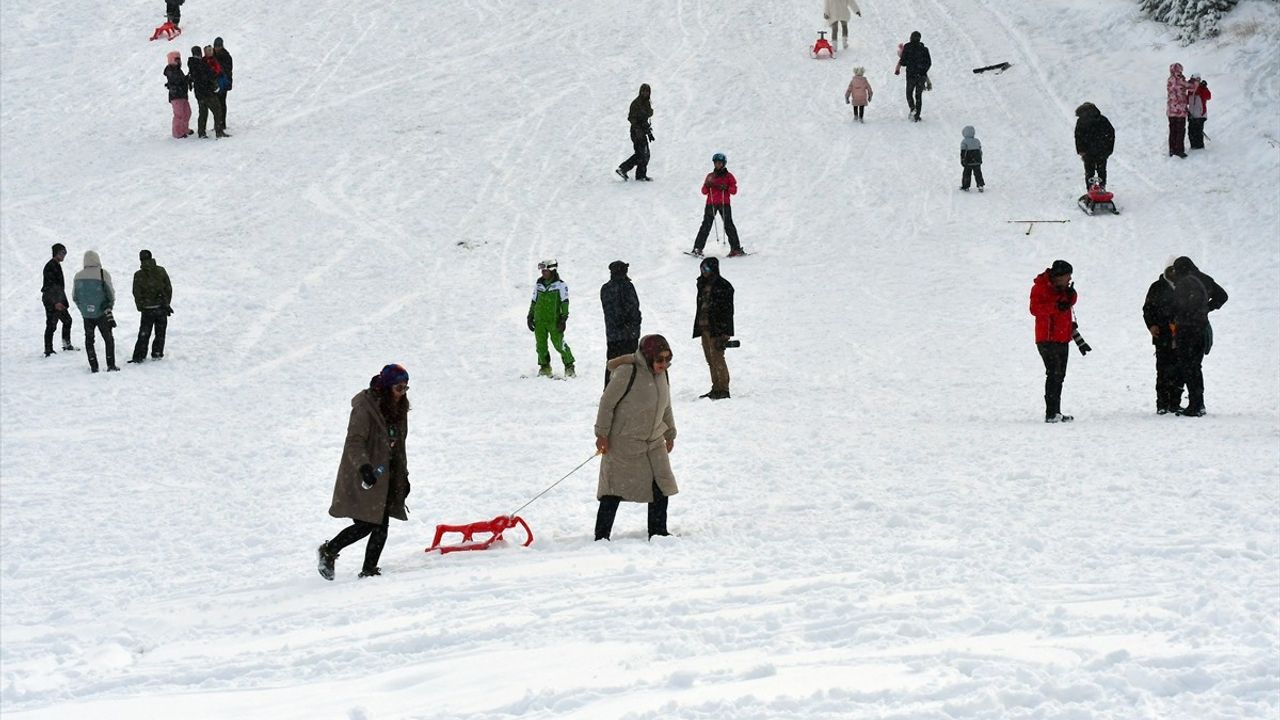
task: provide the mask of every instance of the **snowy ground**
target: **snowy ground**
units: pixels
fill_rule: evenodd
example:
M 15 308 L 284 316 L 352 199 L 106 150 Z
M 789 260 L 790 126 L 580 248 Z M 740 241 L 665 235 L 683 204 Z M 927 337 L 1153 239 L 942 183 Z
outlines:
M 1217 40 L 1185 49 L 1125 0 L 870 2 L 852 24 L 855 46 L 832 62 L 807 59 L 819 2 L 455 2 L 188 3 L 179 49 L 223 35 L 237 62 L 228 141 L 169 140 L 160 43 L 146 43 L 161 3 L 9 0 L 0 10 L 0 388 L 0 708 L 11 718 L 806 718 L 1276 718 L 1280 698 L 1280 12 L 1264 0 L 1242 1 Z M 436 523 L 478 520 L 511 510 L 590 455 L 605 343 L 596 291 L 616 258 L 630 261 L 649 331 L 672 338 L 679 494 L 670 502 L 674 538 L 645 543 L 642 507 L 623 506 L 612 544 L 593 544 L 594 462 L 523 513 L 538 536 L 533 547 L 437 558 L 422 554 Z M 343 525 L 325 515 L 351 396 L 392 360 L 411 372 L 411 521 L 393 525 L 380 580 L 355 581 L 362 545 L 346 551 L 332 585 L 314 574 L 313 548 Z M 126 295 L 138 248 L 150 247 L 176 284 L 166 360 L 91 376 L 81 353 L 40 358 L 39 270 L 56 240 L 69 246 L 68 279 L 95 248 Z M 1139 314 L 1144 292 L 1169 254 L 1188 254 L 1230 291 L 1205 368 L 1210 416 L 1198 421 L 1153 415 L 1153 358 Z M 740 349 L 732 351 L 733 401 L 696 401 L 709 381 L 691 330 L 696 263 L 685 256 L 701 214 L 700 178 L 719 149 L 740 181 L 734 216 L 752 257 L 724 264 L 737 291 Z M 1025 305 L 1032 277 L 1058 256 L 1075 263 L 1082 329 L 1097 352 L 1071 358 L 1063 400 L 1074 426 L 1040 423 L 1042 371 Z M 567 383 L 536 380 L 532 338 L 522 325 L 538 259 L 555 256 L 574 297 L 569 333 L 582 377 Z M 1073 207 L 1082 183 L 1070 142 L 1074 106 L 1091 99 L 1117 126 L 1110 181 L 1125 214 L 1089 219 Z M 1211 81 L 1209 148 L 1184 161 L 1166 157 L 1163 87 L 1172 60 Z M 654 184 L 622 184 L 610 170 L 627 155 L 625 109 L 641 81 L 654 85 Z M 923 124 L 908 124 L 892 49 L 918 28 L 935 59 Z M 986 195 L 957 192 L 962 125 L 973 124 L 985 148 Z M 864 125 L 851 124 L 840 94 L 859 63 L 877 91 Z M 122 302 L 117 353 L 126 360 L 138 317 Z M 1018 218 L 1069 219 L 1025 235 Z M 969 68 L 1005 60 L 1010 72 L 978 77 Z

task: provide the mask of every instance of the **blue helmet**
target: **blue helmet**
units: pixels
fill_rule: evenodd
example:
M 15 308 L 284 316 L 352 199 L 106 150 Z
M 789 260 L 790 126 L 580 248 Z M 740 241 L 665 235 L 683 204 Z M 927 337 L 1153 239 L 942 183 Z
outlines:
M 718 153 L 713 154 L 712 159 L 713 162 L 727 162 L 725 154 L 721 152 L 716 152 Z

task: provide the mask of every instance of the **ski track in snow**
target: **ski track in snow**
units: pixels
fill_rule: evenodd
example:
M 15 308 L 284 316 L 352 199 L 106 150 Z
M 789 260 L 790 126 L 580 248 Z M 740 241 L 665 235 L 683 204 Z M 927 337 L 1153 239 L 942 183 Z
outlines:
M 170 141 L 161 70 L 166 46 L 145 42 L 159 5 L 13 1 L 0 8 L 0 386 L 0 707 L 12 718 L 580 718 L 584 719 L 1265 718 L 1280 714 L 1280 200 L 1279 196 L 1280 14 L 1263 0 L 1242 1 L 1217 40 L 1184 48 L 1122 0 L 867 3 L 835 60 L 809 60 L 818 3 L 510 3 L 479 0 L 421 8 L 384 2 L 186 6 L 180 52 L 222 34 L 238 63 L 228 141 Z M 515 508 L 588 456 L 605 346 L 596 290 L 616 258 L 630 262 L 648 330 L 672 340 L 678 494 L 671 501 L 672 538 L 645 542 L 643 508 L 623 505 L 611 544 L 592 543 L 596 461 L 524 511 L 538 539 L 532 547 L 427 557 L 434 524 L 478 520 Z M 314 547 L 343 525 L 325 515 L 351 396 L 387 361 L 404 362 L 412 376 L 410 522 L 393 524 L 378 581 L 355 580 L 363 543 L 344 551 L 332 585 L 313 574 Z M 126 298 L 138 248 L 149 247 L 175 280 L 166 360 L 91 377 L 81 352 L 40 359 L 37 271 L 54 241 L 68 244 L 67 280 L 94 247 Z M 1230 291 L 1205 368 L 1210 416 L 1197 423 L 1150 415 L 1153 361 L 1139 314 L 1144 291 L 1171 253 L 1190 255 Z M 697 262 L 687 257 L 705 202 L 697 189 L 713 151 L 725 151 L 740 185 L 733 214 L 750 257 L 723 263 L 737 290 L 739 347 L 729 355 L 734 400 L 709 404 L 700 346 L 690 338 Z M 1079 422 L 1056 428 L 1037 423 L 1043 374 L 1025 304 L 1032 278 L 1056 256 L 1075 264 L 1081 326 L 1096 353 L 1071 357 L 1063 403 Z M 569 332 L 580 378 L 555 384 L 528 378 L 537 363 L 524 317 L 538 259 L 556 256 L 572 293 Z M 1109 175 L 1124 215 L 1089 219 L 1073 207 L 1083 179 L 1071 146 L 1074 107 L 1095 101 L 1118 129 Z M 1164 75 L 1175 59 L 1212 82 L 1208 149 L 1184 161 L 1164 157 Z M 629 154 L 625 111 L 641 81 L 654 85 L 653 183 L 620 182 L 610 170 Z M 922 123 L 909 123 L 893 51 L 917 28 L 935 59 Z M 972 123 L 983 143 L 988 193 L 958 193 L 960 128 Z M 864 66 L 876 94 L 861 125 L 841 100 L 855 64 Z M 117 357 L 128 359 L 138 319 L 126 299 L 118 306 Z M 1020 218 L 1069 219 L 1025 234 Z M 970 68 L 1005 60 L 1009 72 L 974 76 Z

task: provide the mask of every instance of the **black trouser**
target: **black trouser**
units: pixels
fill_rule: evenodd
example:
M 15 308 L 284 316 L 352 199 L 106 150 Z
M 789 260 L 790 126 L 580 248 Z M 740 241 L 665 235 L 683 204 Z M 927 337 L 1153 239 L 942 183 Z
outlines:
M 1084 168 L 1086 190 L 1089 190 L 1091 179 L 1096 175 L 1099 179 L 1101 186 L 1105 188 L 1107 184 L 1107 157 L 1097 158 L 1086 156 L 1082 157 Z
M 343 549 L 367 536 L 369 537 L 365 552 L 365 556 L 362 571 L 366 573 L 370 573 L 377 568 L 379 559 L 387 540 L 389 521 L 389 515 L 384 513 L 381 523 L 372 523 L 354 519 L 353 524 L 344 529 L 327 543 L 327 551 L 335 557 Z
M 985 186 L 980 164 L 973 166 L 964 166 L 962 177 L 962 188 L 966 190 L 970 188 L 971 181 L 971 177 L 976 178 L 977 185 L 980 189 Z
M 1189 118 L 1187 130 L 1190 149 L 1204 149 L 1204 135 L 1203 131 L 1206 118 Z
M 727 204 L 723 205 L 713 205 L 709 204 L 705 206 L 703 221 L 696 236 L 694 249 L 699 252 L 703 250 L 712 226 L 716 212 L 719 212 L 723 220 L 725 232 L 732 250 L 737 251 L 741 250 L 736 229 L 732 219 L 731 206 Z
M 221 122 L 222 128 L 225 132 L 226 126 L 227 102 L 229 91 L 225 91 L 220 94 L 221 108 Z
M 1169 117 L 1169 151 L 1170 155 L 1185 155 L 1186 117 Z
M 115 368 L 114 341 L 112 329 L 107 318 L 103 316 L 95 319 L 84 318 L 85 338 L 85 348 L 90 366 L 94 371 L 98 371 L 99 365 L 95 349 L 95 329 L 101 333 L 104 339 L 107 364 L 108 368 Z
M 648 503 L 647 517 L 648 533 L 650 538 L 656 535 L 668 536 L 667 521 L 668 497 L 661 492 L 655 480 L 652 487 L 654 501 Z M 618 496 L 606 495 L 600 499 L 595 528 L 595 540 L 609 539 L 618 508 L 622 499 Z
M 647 130 L 639 125 L 632 125 L 630 131 L 631 140 L 633 145 L 633 155 L 626 159 L 619 167 L 623 172 L 629 172 L 632 168 L 636 168 L 636 178 L 641 179 L 647 177 L 647 167 L 650 158 L 650 154 Z
M 215 134 L 222 134 L 225 130 L 226 110 L 224 93 L 219 93 L 214 95 L 209 102 L 214 118 L 214 124 Z
M 1204 355 L 1204 328 L 1193 326 L 1179 326 L 1176 338 L 1177 382 L 1186 386 L 1188 398 L 1187 411 L 1193 412 L 1204 408 L 1204 385 L 1202 371 L 1202 363 Z
M 1182 388 L 1179 378 L 1177 354 L 1168 337 L 1155 346 L 1157 408 L 1172 411 L 1179 408 L 1181 404 Z
M 927 79 L 927 75 L 914 75 L 908 74 L 906 80 L 906 96 L 909 108 L 918 119 L 922 109 L 922 98 L 924 89 Z
M 1064 342 L 1042 342 L 1037 344 L 1037 348 L 1042 358 L 1046 372 L 1044 395 L 1046 407 L 1046 418 L 1050 418 L 1061 412 L 1061 393 L 1067 367 L 1069 355 L 1069 344 Z
M 162 357 L 164 350 L 168 315 L 164 308 L 157 309 L 145 309 L 141 311 L 141 323 L 137 339 L 134 348 L 132 358 L 133 362 L 141 362 L 146 356 L 148 343 L 154 327 L 155 338 L 151 350 L 151 357 L 156 358 Z
M 44 349 L 47 354 L 53 352 L 52 340 L 59 321 L 62 323 L 62 332 L 63 350 L 71 347 L 71 328 L 74 321 L 65 307 L 61 310 L 57 310 L 50 306 L 46 306 L 46 324 L 44 338 Z
M 213 107 L 212 102 L 210 98 L 197 95 L 196 97 L 198 108 L 197 130 L 198 136 L 202 137 L 206 136 L 207 118 Z M 217 122 L 215 114 L 215 128 Z
M 864 119 L 865 105 L 858 105 L 853 107 L 853 112 L 856 119 L 860 120 Z
M 607 360 L 622 356 L 631 355 L 637 351 L 639 337 L 616 341 L 607 341 Z M 607 388 L 610 372 L 606 366 L 605 377 L 605 387 Z

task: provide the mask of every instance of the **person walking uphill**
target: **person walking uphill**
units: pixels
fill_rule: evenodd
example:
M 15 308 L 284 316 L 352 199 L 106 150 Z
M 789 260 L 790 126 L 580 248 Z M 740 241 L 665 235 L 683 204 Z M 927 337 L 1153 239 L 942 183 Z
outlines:
M 710 257 L 703 260 L 700 265 L 700 275 L 697 281 L 697 301 L 693 333 L 693 338 L 701 338 L 704 355 L 709 367 L 712 389 L 701 397 L 715 400 L 730 398 L 729 386 L 730 376 L 724 357 L 724 351 L 734 333 L 734 289 L 731 283 L 720 276 L 718 258 Z
M 1045 367 L 1046 375 L 1044 394 L 1046 423 L 1071 422 L 1074 416 L 1061 414 L 1061 393 L 1068 361 L 1068 343 L 1072 340 L 1073 327 L 1072 310 L 1077 300 L 1077 293 L 1071 284 L 1072 266 L 1066 260 L 1055 260 L 1051 266 L 1035 278 L 1030 294 L 1030 312 L 1035 318 L 1035 341 Z
M 144 361 L 153 329 L 155 336 L 151 349 L 151 359 L 162 359 L 164 352 L 168 316 L 172 314 L 172 286 L 166 270 L 155 262 L 150 251 L 143 249 L 139 254 L 141 268 L 134 273 L 132 290 L 136 307 L 141 316 L 139 333 L 129 363 L 140 363 Z
M 1173 261 L 1174 300 L 1174 339 L 1177 362 L 1178 381 L 1185 384 L 1189 401 L 1185 409 L 1175 411 L 1182 416 L 1197 417 L 1205 415 L 1204 386 L 1202 367 L 1203 358 L 1211 350 L 1213 337 L 1208 314 L 1222 307 L 1229 300 L 1226 291 L 1211 277 L 1201 271 L 1190 258 L 1183 256 Z
M 910 116 L 913 121 L 919 122 L 921 118 L 923 92 L 928 80 L 927 76 L 931 66 L 931 57 L 928 49 L 921 41 L 921 35 L 919 31 L 913 31 L 910 36 L 910 40 L 902 49 L 899 65 L 907 70 L 906 81 L 906 95 Z M 897 68 L 894 75 L 898 74 Z
M 642 316 L 636 291 L 627 274 L 629 265 L 620 259 L 609 264 L 611 279 L 600 287 L 600 297 L 605 324 L 607 345 L 607 360 L 629 355 L 635 352 L 638 346 Z M 607 388 L 611 372 L 606 368 L 605 383 Z
M 84 253 L 84 266 L 73 278 L 73 300 L 81 313 L 85 331 L 85 348 L 92 373 L 99 373 L 99 365 L 95 349 L 95 329 L 103 335 L 108 371 L 118 371 L 115 361 L 113 329 L 116 324 L 112 314 L 115 298 L 114 288 L 110 274 L 103 269 L 99 255 L 91 250 Z
M 1114 149 L 1114 127 L 1092 102 L 1086 102 L 1078 106 L 1075 112 L 1077 119 L 1074 131 L 1076 153 L 1083 161 L 1086 191 L 1090 189 L 1091 178 L 1097 176 L 1103 189 L 1107 184 L 1107 162 Z
M 633 147 L 633 154 L 622 163 L 615 171 L 624 181 L 628 180 L 628 173 L 633 167 L 636 171 L 636 180 L 651 181 L 647 171 L 650 156 L 649 143 L 654 140 L 651 123 L 651 118 L 653 113 L 650 100 L 651 90 L 649 84 L 641 84 L 637 97 L 629 105 L 628 118 L 630 126 L 630 136 Z
M 976 178 L 978 191 L 983 192 L 985 186 L 981 168 L 982 162 L 982 148 L 981 143 L 975 136 L 975 129 L 971 126 L 967 126 L 962 129 L 963 137 L 960 148 L 960 161 L 963 169 L 962 176 L 961 190 L 967 192 L 970 188 L 971 178 Z
M 539 366 L 539 376 L 552 377 L 550 355 L 547 345 L 548 338 L 561 357 L 567 377 L 575 377 L 574 358 L 570 348 L 563 338 L 569 312 L 568 288 L 558 275 L 558 263 L 554 259 L 541 261 L 538 266 L 542 276 L 535 282 L 532 299 L 527 318 L 527 325 L 530 331 L 534 332 Z
M 831 23 L 832 44 L 835 44 L 841 28 L 843 28 L 844 34 L 842 49 L 847 49 L 849 45 L 848 36 L 848 24 L 851 12 L 861 18 L 860 9 L 855 0 L 824 0 L 824 19 Z
M 730 199 L 737 191 L 736 178 L 727 170 L 725 154 L 716 152 L 712 157 L 713 171 L 707 174 L 700 192 L 707 197 L 704 209 L 704 217 L 696 236 L 692 254 L 701 257 L 716 214 L 720 215 L 723 220 L 725 232 L 731 247 L 730 257 L 740 256 L 745 254 L 739 242 L 738 234 L 732 218 Z
M 872 100 L 873 92 L 869 82 L 865 77 L 865 68 L 860 66 L 853 69 L 853 77 L 846 90 L 845 97 L 846 104 L 850 104 L 853 109 L 855 119 L 859 122 L 864 122 L 865 107 Z
M 1167 81 L 1167 112 L 1169 124 L 1169 155 L 1185 158 L 1185 138 L 1189 99 L 1195 89 L 1190 81 L 1183 76 L 1183 66 L 1173 62 L 1170 66 L 1170 75 Z
M 190 127 L 191 110 L 188 95 L 189 80 L 187 76 L 182 72 L 180 52 L 172 51 L 167 54 L 167 63 L 163 72 L 166 79 L 165 85 L 168 90 L 168 95 L 173 114 L 171 132 L 173 138 L 184 138 L 192 134 Z
M 1190 96 L 1188 107 L 1188 137 L 1190 149 L 1204 149 L 1204 127 L 1207 117 L 1207 103 L 1212 97 L 1206 82 L 1202 81 L 1198 74 L 1192 74 L 1189 79 L 1195 89 Z
M 45 311 L 46 321 L 44 336 L 44 358 L 55 354 L 52 343 L 54 334 L 60 321 L 62 325 L 62 350 L 67 351 L 74 351 L 71 341 L 71 330 L 73 322 L 68 310 L 68 301 L 65 291 L 64 275 L 61 266 L 66 256 L 66 247 L 60 243 L 54 243 L 51 248 L 52 256 L 43 269 L 41 297 Z
M 597 492 L 599 503 L 595 531 L 595 540 L 609 540 L 619 504 L 623 501 L 648 503 L 648 537 L 669 535 L 667 528 L 668 497 L 679 492 L 667 455 L 673 450 L 676 433 L 672 412 L 668 371 L 673 356 L 669 344 L 662 335 L 647 335 L 640 341 L 638 352 L 610 360 L 609 367 L 612 375 L 601 398 L 594 428 L 597 452 L 602 455 Z
M 317 549 L 318 571 L 326 580 L 333 580 L 336 560 L 344 548 L 368 536 L 360 578 L 380 575 L 379 559 L 386 542 L 390 518 L 407 521 L 406 499 L 410 492 L 406 450 L 409 376 L 405 368 L 397 364 L 388 364 L 370 380 L 369 387 L 353 396 L 346 438 L 335 482 L 329 515 L 336 518 L 351 518 L 353 523 Z

